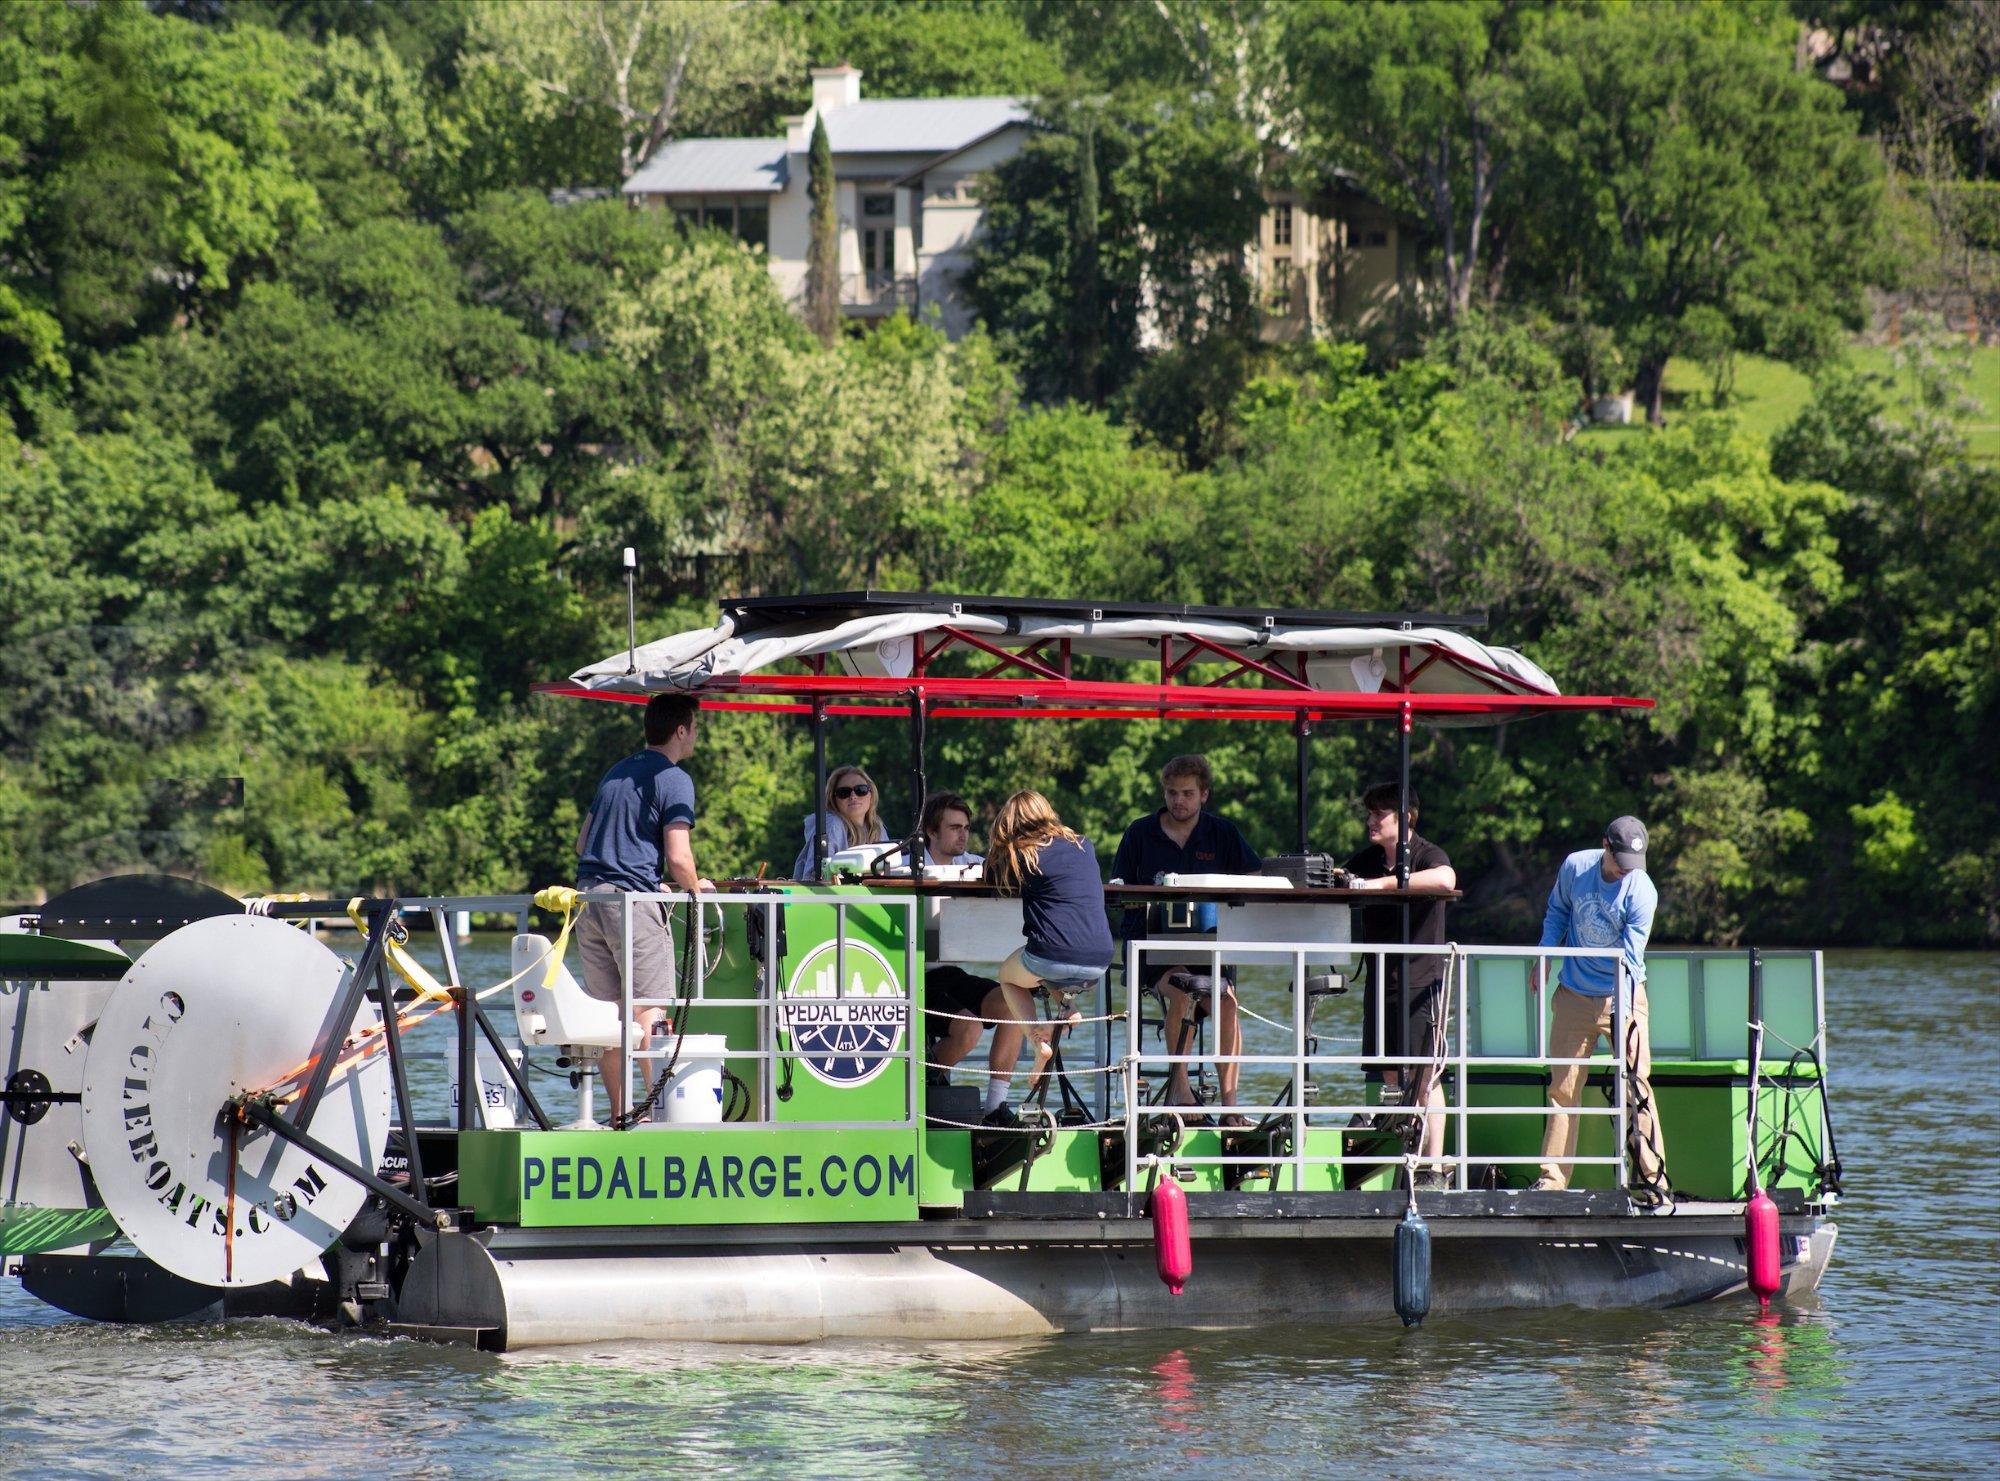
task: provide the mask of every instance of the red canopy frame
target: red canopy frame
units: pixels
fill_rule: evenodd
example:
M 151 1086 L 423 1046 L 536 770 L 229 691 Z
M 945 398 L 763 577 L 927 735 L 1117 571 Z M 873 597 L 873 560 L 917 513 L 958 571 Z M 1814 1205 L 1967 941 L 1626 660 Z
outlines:
M 1032 678 L 890 677 L 825 675 L 755 675 L 707 682 L 690 689 L 706 709 L 811 714 L 816 700 L 828 715 L 907 717 L 914 699 L 932 716 L 980 719 L 1246 719 L 1292 721 L 1411 719 L 1487 719 L 1496 723 L 1551 711 L 1643 710 L 1653 708 L 1653 700 L 1626 696 L 1597 696 L 1320 691 L 1309 688 L 1220 688 L 1212 685 L 1079 680 L 1043 671 Z M 566 682 L 534 684 L 534 692 L 559 697 L 644 704 L 649 693 L 598 690 Z

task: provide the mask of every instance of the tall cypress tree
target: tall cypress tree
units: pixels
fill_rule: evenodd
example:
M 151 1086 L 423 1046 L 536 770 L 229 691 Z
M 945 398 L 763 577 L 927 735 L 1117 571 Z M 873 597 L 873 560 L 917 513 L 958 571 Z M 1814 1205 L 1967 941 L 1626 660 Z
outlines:
M 1081 135 L 1075 211 L 1074 251 L 1071 263 L 1072 291 L 1072 323 L 1071 330 L 1072 394 L 1076 400 L 1093 405 L 1098 402 L 1098 382 L 1102 351 L 1099 301 L 1099 188 L 1094 146 L 1094 130 L 1087 124 Z
M 816 119 L 810 147 L 808 189 L 810 204 L 809 240 L 805 306 L 807 325 L 824 344 L 831 345 L 837 337 L 840 324 L 839 265 L 839 227 L 836 202 L 836 188 L 829 141 L 823 118 Z

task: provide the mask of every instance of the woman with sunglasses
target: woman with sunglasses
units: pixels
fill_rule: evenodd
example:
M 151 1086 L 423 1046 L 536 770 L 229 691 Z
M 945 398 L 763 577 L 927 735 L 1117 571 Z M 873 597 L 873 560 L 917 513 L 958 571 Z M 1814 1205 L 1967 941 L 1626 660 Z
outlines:
M 851 846 L 889 841 L 878 812 L 878 792 L 867 773 L 855 765 L 836 767 L 829 775 L 825 800 L 826 858 Z M 814 845 L 820 814 L 808 813 L 803 820 L 804 844 L 793 865 L 792 878 L 803 880 L 813 878 Z

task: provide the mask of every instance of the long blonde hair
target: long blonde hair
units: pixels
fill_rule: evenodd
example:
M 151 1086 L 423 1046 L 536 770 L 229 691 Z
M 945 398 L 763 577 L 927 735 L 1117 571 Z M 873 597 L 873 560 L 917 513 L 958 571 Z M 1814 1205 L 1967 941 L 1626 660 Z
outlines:
M 1006 892 L 1018 893 L 1025 873 L 1038 871 L 1038 858 L 1043 847 L 1059 838 L 1081 843 L 1080 835 L 1064 825 L 1046 797 L 1034 790 L 1021 790 L 1009 797 L 1001 806 L 990 831 L 984 873 L 985 880 Z
M 845 777 L 854 777 L 869 785 L 870 791 L 862 825 L 865 837 L 848 836 L 847 843 L 851 845 L 887 841 L 887 834 L 879 816 L 880 790 L 862 768 L 852 765 L 843 765 L 835 768 L 829 775 L 824 803 L 828 813 L 846 819 L 836 806 L 835 790 Z

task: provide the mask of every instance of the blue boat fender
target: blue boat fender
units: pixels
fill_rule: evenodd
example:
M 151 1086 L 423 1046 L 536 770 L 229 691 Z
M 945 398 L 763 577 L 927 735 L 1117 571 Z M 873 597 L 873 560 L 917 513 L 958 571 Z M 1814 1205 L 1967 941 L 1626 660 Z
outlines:
M 1409 1206 L 1394 1233 L 1394 1308 L 1406 1327 L 1420 1324 L 1431 1308 L 1431 1232 L 1418 1211 L 1412 1173 Z

